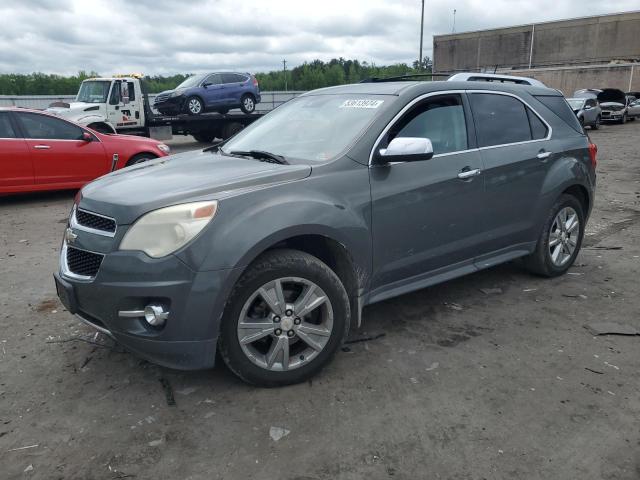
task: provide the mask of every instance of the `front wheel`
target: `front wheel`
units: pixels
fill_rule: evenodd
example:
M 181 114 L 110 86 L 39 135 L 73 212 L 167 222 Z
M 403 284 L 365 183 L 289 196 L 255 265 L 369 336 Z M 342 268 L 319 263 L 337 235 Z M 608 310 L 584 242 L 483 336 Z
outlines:
M 255 102 L 255 100 L 253 96 L 249 94 L 246 94 L 242 96 L 241 100 L 241 104 L 240 108 L 244 113 L 249 114 L 254 112 L 256 107 Z
M 147 161 L 150 160 L 158 158 L 157 156 L 150 153 L 143 153 L 136 155 L 129 160 L 125 166 L 129 166 L 142 163 Z
M 600 127 L 601 119 L 602 118 L 598 115 L 596 119 L 594 124 L 593 124 L 591 128 L 595 130 L 598 130 Z
M 583 239 L 585 223 L 585 216 L 582 205 L 576 197 L 564 193 L 552 207 L 539 238 L 534 252 L 524 259 L 525 265 L 530 271 L 541 276 L 552 277 L 564 274 L 573 264 L 579 252 Z
M 255 261 L 242 276 L 232 291 L 223 316 L 219 341 L 219 350 L 227 366 L 237 375 L 248 383 L 269 387 L 298 383 L 309 379 L 328 363 L 347 335 L 350 321 L 350 307 L 345 289 L 337 275 L 325 264 L 315 257 L 303 252 L 283 249 L 268 252 Z
M 199 115 L 204 111 L 204 106 L 200 98 L 193 96 L 195 97 L 189 97 L 186 102 L 186 109 L 188 114 L 193 115 Z
M 628 114 L 624 113 L 621 118 L 620 123 L 621 124 L 625 124 L 627 121 L 627 115 Z

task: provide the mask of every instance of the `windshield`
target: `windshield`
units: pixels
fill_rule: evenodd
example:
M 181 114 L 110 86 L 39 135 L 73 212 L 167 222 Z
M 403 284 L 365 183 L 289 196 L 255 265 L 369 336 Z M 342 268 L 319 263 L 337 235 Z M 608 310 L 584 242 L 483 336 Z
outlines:
M 203 74 L 199 75 L 195 75 L 188 78 L 176 87 L 176 89 L 185 88 L 189 88 L 197 86 L 206 76 L 206 74 Z
M 224 153 L 256 150 L 265 151 L 288 158 L 315 161 L 324 161 L 332 159 L 351 145 L 393 97 L 381 95 L 354 95 L 319 95 L 299 97 L 278 107 L 262 119 L 253 123 L 226 143 L 222 149 Z
M 109 81 L 86 81 L 82 83 L 76 98 L 76 101 L 90 103 L 104 103 L 106 102 L 111 82 Z
M 574 109 L 580 109 L 582 108 L 585 101 L 584 99 L 573 99 L 569 98 L 571 99 L 567 99 L 567 101 L 573 110 Z

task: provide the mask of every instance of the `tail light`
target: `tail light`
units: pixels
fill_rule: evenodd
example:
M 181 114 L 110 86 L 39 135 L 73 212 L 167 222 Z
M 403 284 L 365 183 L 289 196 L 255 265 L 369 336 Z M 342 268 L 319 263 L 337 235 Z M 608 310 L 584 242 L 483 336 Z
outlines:
M 258 81 L 253 75 L 252 77 L 253 85 L 256 87 L 258 87 Z
M 598 148 L 596 144 L 590 142 L 589 145 L 589 154 L 591 162 L 591 164 L 594 170 L 596 170 L 595 169 L 597 165 L 597 157 L 596 159 Z

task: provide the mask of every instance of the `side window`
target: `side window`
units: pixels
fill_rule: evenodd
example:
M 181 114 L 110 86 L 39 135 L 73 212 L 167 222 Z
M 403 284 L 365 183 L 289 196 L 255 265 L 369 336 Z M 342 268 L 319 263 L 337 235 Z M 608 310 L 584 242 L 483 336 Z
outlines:
M 431 98 L 421 103 L 410 111 L 397 123 L 390 129 L 386 142 L 390 142 L 393 138 L 416 137 L 428 138 L 432 142 L 434 154 L 440 154 L 466 150 L 468 145 L 467 133 L 464 110 L 460 95 L 447 95 L 442 97 Z
M 128 93 L 129 101 L 131 102 L 135 100 L 135 90 L 134 83 L 132 82 L 128 82 Z
M 531 140 L 532 138 L 529 120 L 524 104 L 515 98 L 510 96 L 494 94 L 472 93 L 470 97 L 478 138 L 479 147 L 494 146 Z
M 120 83 L 118 82 L 113 82 L 112 84 L 110 97 L 109 102 L 110 105 L 119 105 L 121 100 L 120 93 L 121 93 L 120 88 Z
M 76 140 L 81 139 L 83 132 L 81 128 L 62 120 L 43 115 L 28 113 L 18 113 L 17 115 L 22 123 L 27 138 L 38 139 Z
M 240 76 L 235 74 L 229 73 L 223 73 L 222 75 L 222 79 L 223 83 L 227 84 L 228 83 L 237 83 L 242 80 L 240 80 Z
M 7 113 L 0 113 L 0 138 L 17 138 L 16 133 L 10 121 L 9 114 Z
M 532 138 L 535 140 L 543 139 L 547 137 L 548 133 L 548 129 L 546 125 L 542 121 L 533 111 L 528 108 L 526 108 L 527 113 L 529 120 L 531 131 Z
M 221 83 L 220 75 L 218 74 L 211 74 L 205 79 L 203 83 L 207 83 L 211 84 L 216 85 Z

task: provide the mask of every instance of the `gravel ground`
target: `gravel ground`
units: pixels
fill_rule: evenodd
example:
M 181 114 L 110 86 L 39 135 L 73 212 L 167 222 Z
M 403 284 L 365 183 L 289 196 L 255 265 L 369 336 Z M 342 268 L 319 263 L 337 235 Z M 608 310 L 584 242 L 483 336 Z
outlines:
M 591 336 L 583 325 L 608 319 L 640 328 L 640 155 L 638 147 L 640 121 L 621 126 L 606 126 L 590 135 L 600 148 L 598 197 L 582 252 L 568 275 L 551 281 L 532 277 L 511 263 L 366 308 L 363 327 L 353 338 L 379 337 L 346 346 L 321 374 L 308 383 L 280 389 L 257 389 L 241 383 L 221 365 L 210 371 L 184 373 L 156 367 L 124 352 L 65 312 L 56 299 L 51 273 L 56 269 L 59 245 L 74 193 L 64 192 L 1 198 L 0 206 L 0 478 L 77 479 L 368 479 L 640 479 L 640 337 Z M 188 139 L 173 142 L 175 152 L 199 147 Z M 170 388 L 176 405 L 166 400 Z M 480 289 L 498 289 L 489 295 Z

